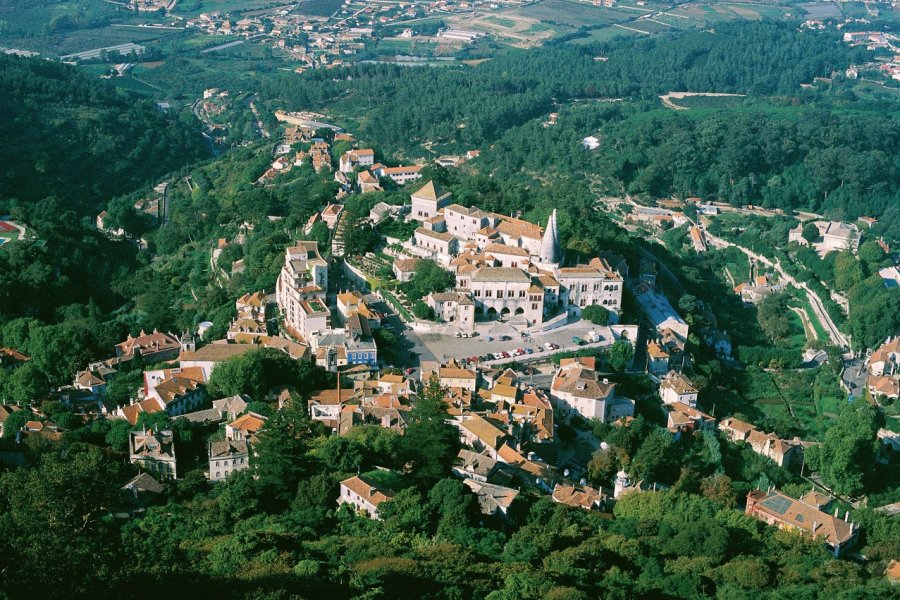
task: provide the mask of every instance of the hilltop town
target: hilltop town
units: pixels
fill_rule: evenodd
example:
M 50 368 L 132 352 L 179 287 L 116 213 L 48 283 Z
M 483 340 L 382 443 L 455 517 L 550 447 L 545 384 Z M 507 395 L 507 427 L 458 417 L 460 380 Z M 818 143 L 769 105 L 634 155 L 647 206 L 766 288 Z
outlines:
M 804 597 L 894 597 L 900 577 L 900 161 L 893 6 L 884 2 L 750 4 L 605 0 L 385 2 L 188 0 L 25 2 L 0 11 L 0 78 L 9 89 L 0 195 L 0 547 L 0 595 L 11 598 L 171 596 L 514 599 Z

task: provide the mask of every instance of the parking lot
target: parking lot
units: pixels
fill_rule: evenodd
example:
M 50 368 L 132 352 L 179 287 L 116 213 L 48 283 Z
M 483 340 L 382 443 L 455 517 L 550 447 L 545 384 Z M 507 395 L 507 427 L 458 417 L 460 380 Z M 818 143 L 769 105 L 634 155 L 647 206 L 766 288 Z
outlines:
M 539 333 L 523 338 L 521 332 L 509 323 L 496 321 L 476 324 L 476 337 L 455 337 L 456 329 L 447 328 L 448 333 L 428 332 L 418 332 L 411 329 L 405 329 L 401 332 L 412 345 L 409 366 L 415 367 L 424 361 L 446 362 L 451 359 L 462 360 L 480 356 L 479 362 L 484 362 L 484 356 L 506 352 L 510 358 L 500 356 L 499 362 L 504 362 L 516 358 L 515 353 L 520 350 L 525 352 L 518 357 L 529 359 L 558 352 L 577 349 L 582 347 L 572 341 L 574 337 L 585 339 L 589 331 L 602 329 L 586 321 L 581 320 L 550 331 Z M 605 340 L 597 346 L 607 346 L 611 341 Z M 547 349 L 546 344 L 553 345 L 552 349 Z

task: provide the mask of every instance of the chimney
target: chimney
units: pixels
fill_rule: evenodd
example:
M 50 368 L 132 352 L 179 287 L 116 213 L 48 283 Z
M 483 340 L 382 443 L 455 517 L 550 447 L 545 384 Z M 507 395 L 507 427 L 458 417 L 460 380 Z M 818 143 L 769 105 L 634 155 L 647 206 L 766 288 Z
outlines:
M 839 507 L 835 507 L 834 514 L 834 518 L 839 518 Z
M 849 516 L 849 511 L 847 511 L 846 510 L 844 519 L 845 523 L 848 522 Z
M 812 533 L 815 534 L 816 530 L 818 527 L 818 523 L 817 521 L 813 521 L 812 528 Z

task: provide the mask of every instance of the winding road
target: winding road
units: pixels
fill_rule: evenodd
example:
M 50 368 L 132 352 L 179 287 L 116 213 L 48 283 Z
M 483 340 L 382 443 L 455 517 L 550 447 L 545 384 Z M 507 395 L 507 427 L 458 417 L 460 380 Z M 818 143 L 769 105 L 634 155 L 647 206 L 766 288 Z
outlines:
M 783 270 L 779 262 L 774 262 L 766 257 L 751 251 L 743 247 L 713 235 L 705 228 L 704 234 L 711 245 L 720 248 L 733 247 L 741 251 L 749 257 L 776 270 L 782 278 L 794 287 L 802 289 L 806 292 L 812 309 L 828 335 L 831 343 L 844 349 L 849 349 L 849 340 L 839 330 L 831 319 L 818 295 L 804 283 L 798 281 Z

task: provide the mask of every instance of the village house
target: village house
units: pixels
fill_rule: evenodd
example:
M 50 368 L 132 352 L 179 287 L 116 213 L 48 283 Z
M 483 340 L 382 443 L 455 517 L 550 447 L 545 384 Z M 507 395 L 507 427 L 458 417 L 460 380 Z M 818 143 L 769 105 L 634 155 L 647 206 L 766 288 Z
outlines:
M 133 431 L 129 433 L 129 458 L 131 463 L 148 472 L 158 479 L 177 479 L 176 458 L 173 433 L 170 429 L 156 432 L 151 431 L 145 432 Z
M 209 442 L 208 454 L 209 462 L 209 481 L 223 481 L 232 473 L 249 468 L 249 453 L 247 442 L 243 440 L 225 440 Z
M 357 176 L 357 185 L 360 193 L 363 194 L 372 192 L 383 191 L 379 181 L 373 174 L 368 171 L 361 171 Z M 381 202 L 370 210 L 370 218 L 375 225 L 383 220 L 391 211 L 383 208 L 391 205 Z
M 655 290 L 654 286 L 645 282 L 635 288 L 635 298 L 641 311 L 647 318 L 657 338 L 663 338 L 669 333 L 682 343 L 686 341 L 689 333 L 689 326 L 662 294 Z
M 379 178 L 387 177 L 394 181 L 398 186 L 402 186 L 409 182 L 417 180 L 421 178 L 421 172 L 422 167 L 417 165 L 409 166 L 387 167 L 382 166 L 378 167 L 373 167 L 373 174 Z
M 684 375 L 671 370 L 661 381 L 659 391 L 662 401 L 666 404 L 682 403 L 696 409 L 698 394 L 698 390 L 694 388 L 692 382 Z
M 616 397 L 615 384 L 600 378 L 595 369 L 596 365 L 594 358 L 571 358 L 561 360 L 559 368 L 555 372 L 551 383 L 550 396 L 556 410 L 565 417 L 577 413 L 587 419 L 597 419 L 605 423 L 611 422 L 623 417 L 634 416 L 634 402 L 630 399 Z
M 322 422 L 327 426 L 333 429 L 337 429 L 343 407 L 351 400 L 358 401 L 358 395 L 354 390 L 346 389 L 331 389 L 321 390 L 311 395 L 308 401 L 308 411 L 311 419 Z
M 651 375 L 660 376 L 669 372 L 670 364 L 670 356 L 662 346 L 655 340 L 648 340 L 647 347 L 648 362 L 647 367 L 648 371 Z
M 13 371 L 31 360 L 31 358 L 20 352 L 11 348 L 5 347 L 0 349 L 0 369 L 10 372 Z
M 556 270 L 555 277 L 560 286 L 559 301 L 561 308 L 565 308 L 571 316 L 580 316 L 583 309 L 588 306 L 598 305 L 606 309 L 611 313 L 620 313 L 624 282 L 622 276 L 615 272 L 601 267 L 596 258 L 591 264 L 560 268 Z
M 439 262 L 448 263 L 450 258 L 458 253 L 459 245 L 458 239 L 448 233 L 429 229 L 426 227 L 420 227 L 415 230 L 412 242 L 413 249 L 420 249 L 424 257 L 433 257 Z
M 139 355 L 146 364 L 174 360 L 182 349 L 181 341 L 175 336 L 170 333 L 162 333 L 155 330 L 152 334 L 147 334 L 142 331 L 138 337 L 128 336 L 126 340 L 115 347 L 115 354 L 120 362 L 128 361 Z
M 227 440 L 234 441 L 243 441 L 253 443 L 257 440 L 256 435 L 262 430 L 268 417 L 250 411 L 225 426 L 225 436 Z
M 436 368 L 432 369 L 427 365 L 423 365 L 421 376 L 423 384 L 427 384 L 432 373 L 436 374 L 440 385 L 445 388 L 452 389 L 456 388 L 468 390 L 472 392 L 476 391 L 477 379 L 477 375 L 475 371 L 470 369 L 464 368 L 452 360 L 444 365 L 436 365 Z
M 591 488 L 586 486 L 582 487 L 571 485 L 566 485 L 556 484 L 553 490 L 551 497 L 554 502 L 581 509 L 590 511 L 594 510 L 601 511 L 605 510 L 607 506 L 608 498 L 606 494 L 601 490 Z
M 339 159 L 339 170 L 344 173 L 348 173 L 352 172 L 357 168 L 367 168 L 374 165 L 375 153 L 373 149 L 357 149 L 345 152 Z
M 722 421 L 719 425 L 719 429 L 733 442 L 746 442 L 754 452 L 770 459 L 781 467 L 789 468 L 802 460 L 803 450 L 803 443 L 797 438 L 790 440 L 785 440 L 773 433 L 764 433 L 747 423 L 733 418 L 729 418 Z
M 507 515 L 511 506 L 519 494 L 518 490 L 494 484 L 477 481 L 473 479 L 464 479 L 463 483 L 477 495 L 480 510 L 482 514 L 490 516 L 503 517 Z
M 97 370 L 86 369 L 78 372 L 73 381 L 73 387 L 77 390 L 86 392 L 92 397 L 99 397 L 105 395 L 107 387 L 107 383 Z
M 358 312 L 350 315 L 343 329 L 329 329 L 313 333 L 311 341 L 314 352 L 316 364 L 330 371 L 337 371 L 341 366 L 354 365 L 365 365 L 373 368 L 378 365 L 378 350 L 372 334 L 368 319 L 363 319 Z
M 833 516 L 823 512 L 816 507 L 791 497 L 773 488 L 766 491 L 755 490 L 748 493 L 745 513 L 771 525 L 783 529 L 800 532 L 823 542 L 835 557 L 839 557 L 848 549 L 855 545 L 859 536 L 859 525 L 848 521 L 849 511 L 845 514 L 843 520 L 839 518 L 837 508 Z
M 888 339 L 872 353 L 868 359 L 868 370 L 871 375 L 880 376 L 900 375 L 900 335 Z
M 755 305 L 759 303 L 771 294 L 782 291 L 783 287 L 773 281 L 773 276 L 764 274 L 757 276 L 750 281 L 741 283 L 735 286 L 734 290 L 741 298 L 744 303 L 751 305 Z
M 394 491 L 382 486 L 377 485 L 374 481 L 364 476 L 354 476 L 340 482 L 340 493 L 337 501 L 338 505 L 349 504 L 353 505 L 357 511 L 364 514 L 371 519 L 381 520 L 378 514 L 378 507 L 384 502 L 392 499 L 396 495 Z
M 487 419 L 475 414 L 462 415 L 462 420 L 453 422 L 459 428 L 461 444 L 472 448 L 476 451 L 496 460 L 500 460 L 498 451 L 505 441 L 506 432 Z
M 668 409 L 667 422 L 667 428 L 674 433 L 679 434 L 684 432 L 703 431 L 705 430 L 712 431 L 716 430 L 716 422 L 715 418 L 698 410 L 694 407 L 678 401 L 671 403 L 667 403 L 666 408 Z
M 149 389 L 148 398 L 157 400 L 169 416 L 177 416 L 198 409 L 205 401 L 207 397 L 205 387 L 202 383 L 192 378 L 179 375 L 174 375 Z
M 218 423 L 227 420 L 234 420 L 247 408 L 249 397 L 237 395 L 226 398 L 211 401 L 213 407 L 181 415 L 179 416 L 193 423 L 203 424 L 212 423 Z
M 443 293 L 431 293 L 426 297 L 425 302 L 434 312 L 436 321 L 452 324 L 462 332 L 471 333 L 475 331 L 475 305 L 471 298 L 466 294 L 455 292 L 447 292 Z
M 452 468 L 454 474 L 463 479 L 471 479 L 483 483 L 487 483 L 500 471 L 502 463 L 483 454 L 464 449 L 461 449 L 458 454 L 457 460 Z
M 409 281 L 415 273 L 420 259 L 416 258 L 410 258 L 406 259 L 396 258 L 392 265 L 392 270 L 395 278 L 401 283 Z
M 856 225 L 832 221 L 819 221 L 811 222 L 819 230 L 819 237 L 811 243 L 802 236 L 803 230 L 808 223 L 801 223 L 789 231 L 789 241 L 805 246 L 812 246 L 819 255 L 823 257 L 830 252 L 835 251 L 850 250 L 855 253 L 858 249 L 860 238 L 860 234 Z

